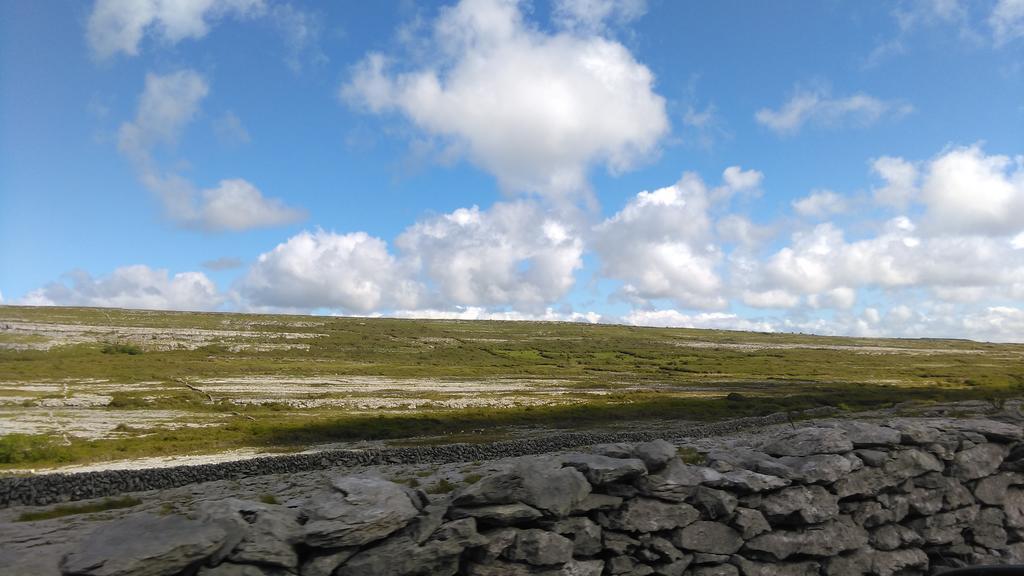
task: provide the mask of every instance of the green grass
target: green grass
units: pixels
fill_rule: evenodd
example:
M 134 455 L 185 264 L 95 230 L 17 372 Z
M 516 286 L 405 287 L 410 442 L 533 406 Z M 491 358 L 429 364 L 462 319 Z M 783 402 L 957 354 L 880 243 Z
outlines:
M 124 497 L 115 499 L 108 499 L 98 502 L 81 504 L 59 505 L 51 509 L 35 512 L 27 512 L 20 515 L 16 521 L 23 522 L 53 519 L 73 515 L 93 513 L 111 510 L 133 507 L 142 503 L 139 499 L 132 497 Z
M 848 338 L 565 323 L 380 319 L 0 306 L 0 326 L 6 321 L 196 330 L 238 330 L 256 334 L 256 338 L 225 336 L 197 349 L 155 346 L 150 340 L 129 341 L 119 334 L 97 331 L 94 342 L 33 351 L 0 348 L 0 372 L 5 383 L 97 379 L 122 384 L 106 410 L 177 410 L 216 426 L 169 430 L 133 424 L 118 428 L 118 437 L 92 441 L 20 434 L 0 437 L 0 470 L 150 456 L 201 453 L 248 447 L 287 452 L 322 443 L 386 439 L 409 445 L 449 442 L 485 442 L 514 437 L 519 426 L 576 429 L 659 420 L 706 421 L 831 405 L 849 412 L 911 400 L 924 403 L 982 398 L 997 403 L 1024 395 L 1024 345 L 1000 345 L 957 340 Z M 571 391 L 561 397 L 579 404 L 498 409 L 371 411 L 363 414 L 329 408 L 294 409 L 286 405 L 241 406 L 188 389 L 182 382 L 248 376 L 297 378 L 359 376 L 487 382 L 508 378 L 528 378 L 542 383 L 548 380 Z M 239 344 L 305 342 L 310 349 L 230 351 Z M 318 335 L 307 339 L 283 340 L 282 332 Z M 72 384 L 73 392 L 88 392 L 88 385 Z M 26 411 L 44 394 L 25 402 Z M 612 394 L 589 394 L 597 388 Z M 423 392 L 417 398 L 441 397 Z M 149 389 L 132 389 L 144 381 Z M 4 394 L 21 395 L 8 387 Z

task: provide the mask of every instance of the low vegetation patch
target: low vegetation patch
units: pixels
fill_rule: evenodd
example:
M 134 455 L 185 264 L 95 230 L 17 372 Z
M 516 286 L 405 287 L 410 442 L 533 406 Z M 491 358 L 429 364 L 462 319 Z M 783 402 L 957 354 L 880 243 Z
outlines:
M 78 504 L 59 505 L 51 509 L 37 512 L 27 512 L 20 515 L 16 521 L 23 522 L 43 520 L 81 514 L 94 513 L 103 511 L 133 507 L 142 503 L 140 499 L 132 497 L 124 497 L 115 499 L 108 499 L 98 502 Z

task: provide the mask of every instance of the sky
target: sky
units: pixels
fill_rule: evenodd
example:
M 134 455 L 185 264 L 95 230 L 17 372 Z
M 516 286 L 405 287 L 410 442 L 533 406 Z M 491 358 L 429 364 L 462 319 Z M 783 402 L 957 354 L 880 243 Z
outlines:
M 503 0 L 304 2 L 297 0 L 96 0 L 92 2 L 0 2 L 0 303 L 437 318 L 555 320 L 864 336 L 949 337 L 1024 343 L 1024 0 L 803 1 Z

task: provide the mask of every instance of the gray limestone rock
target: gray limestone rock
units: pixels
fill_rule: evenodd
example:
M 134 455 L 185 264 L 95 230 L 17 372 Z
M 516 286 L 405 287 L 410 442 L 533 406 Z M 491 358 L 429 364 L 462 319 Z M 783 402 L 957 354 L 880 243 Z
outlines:
M 1019 529 L 1024 529 L 1024 490 L 1012 487 L 1008 489 L 1004 499 L 1003 508 L 1005 516 L 1005 522 L 1007 527 Z
M 390 538 L 379 544 L 362 550 L 345 562 L 334 572 L 335 576 L 453 576 L 458 570 L 460 557 L 465 548 L 481 546 L 488 542 L 476 530 L 475 519 L 465 518 L 442 525 L 420 546 L 409 535 Z
M 622 506 L 623 498 L 606 494 L 590 493 L 571 510 L 571 515 L 578 515 L 597 510 L 610 510 Z
M 562 564 L 572 559 L 573 551 L 573 542 L 567 538 L 558 534 L 538 529 L 519 530 L 512 545 L 504 551 L 503 556 L 509 560 L 525 562 L 534 565 L 541 565 Z
M 99 527 L 62 559 L 60 567 L 63 574 L 98 576 L 159 576 L 176 574 L 209 558 L 238 543 L 244 534 L 231 522 L 218 523 L 197 521 L 178 515 L 159 516 L 148 513 L 139 513 Z
M 688 465 L 678 459 L 674 459 L 660 472 L 639 478 L 634 484 L 642 494 L 672 501 L 682 502 L 692 495 L 696 487 L 703 484 L 711 485 L 721 480 L 722 476 L 719 472 L 707 467 Z
M 733 555 L 730 559 L 731 563 L 739 568 L 740 573 L 744 576 L 818 576 L 820 569 L 820 564 L 814 561 L 794 562 L 789 563 L 777 562 L 757 562 L 738 555 Z
M 902 435 L 899 431 L 893 428 L 862 421 L 842 420 L 834 424 L 846 432 L 849 439 L 856 448 L 880 446 L 892 446 L 900 444 Z
M 716 481 L 709 482 L 710 486 L 718 487 L 745 493 L 761 492 L 789 486 L 790 480 L 744 469 L 735 469 L 721 474 L 721 478 Z
M 304 541 L 308 546 L 324 548 L 336 548 L 366 544 L 383 538 L 405 526 L 420 513 L 417 504 L 402 486 L 379 478 L 353 476 L 336 478 L 331 483 L 331 489 L 314 494 L 303 504 L 301 512 L 309 519 L 304 526 Z
M 728 492 L 711 488 L 704 486 L 698 486 L 690 500 L 691 504 L 704 514 L 704 516 L 711 519 L 718 519 L 730 516 L 736 508 L 738 502 L 736 497 Z
M 624 555 L 641 545 L 640 541 L 626 534 L 609 530 L 604 530 L 602 534 L 602 539 L 604 548 L 616 555 Z
M 821 486 L 793 486 L 768 494 L 764 495 L 759 509 L 768 521 L 773 525 L 796 524 L 816 524 L 836 517 L 839 513 L 838 499 Z
M 902 480 L 918 476 L 930 472 L 941 472 L 944 468 L 943 464 L 931 453 L 911 448 L 890 452 L 890 458 L 882 465 L 882 470 L 891 477 Z
M 580 471 L 592 485 L 597 486 L 614 482 L 628 481 L 646 474 L 647 470 L 643 461 L 635 458 L 627 459 L 622 459 L 593 454 L 572 453 L 560 457 L 561 465 L 571 467 Z
M 908 521 L 905 525 L 918 533 L 928 545 L 955 544 L 963 542 L 962 533 L 977 516 L 979 511 L 979 506 L 970 506 L 964 508 Z
M 453 505 L 463 507 L 493 504 L 508 504 L 521 502 L 556 516 L 565 516 L 583 501 L 591 491 L 591 486 L 579 471 L 571 467 L 561 468 L 554 468 L 539 461 L 523 460 L 509 470 L 488 476 L 475 483 L 456 492 L 452 499 Z
M 554 532 L 570 539 L 573 543 L 573 556 L 592 556 L 597 554 L 603 549 L 602 542 L 602 530 L 600 526 L 588 518 L 584 517 L 571 517 L 551 523 L 548 528 Z
M 693 561 L 693 557 L 689 555 L 685 555 L 682 559 L 673 562 L 656 565 L 654 568 L 654 573 L 658 576 L 682 576 Z
M 791 471 L 784 477 L 796 482 L 817 483 L 824 483 L 829 484 L 849 474 L 854 468 L 853 463 L 846 457 L 836 454 L 818 454 L 802 457 L 786 456 L 779 458 L 779 462 L 787 466 Z
M 744 469 L 771 476 L 786 478 L 793 474 L 792 469 L 765 453 L 747 448 L 735 448 L 727 450 L 714 450 L 708 453 L 708 459 L 712 464 L 724 463 L 737 469 Z
M 860 449 L 853 452 L 866 465 L 872 467 L 881 467 L 888 458 L 888 453 L 880 450 L 866 449 Z
M 746 540 L 771 530 L 771 526 L 760 511 L 748 508 L 738 508 L 735 512 L 732 523 L 740 532 L 742 537 Z
M 601 560 L 593 560 L 583 561 L 571 560 L 559 566 L 535 566 L 527 564 L 516 563 L 499 560 L 486 563 L 471 562 L 466 564 L 464 573 L 468 576 L 600 576 L 604 571 L 605 562 Z
M 475 518 L 478 524 L 482 526 L 512 526 L 542 517 L 541 512 L 534 508 L 519 502 L 510 504 L 500 504 L 467 508 L 452 508 L 448 510 L 448 516 L 453 519 L 468 518 Z
M 311 557 L 305 560 L 301 566 L 299 572 L 300 576 L 330 576 L 334 573 L 335 569 L 359 551 L 358 547 L 351 547 L 336 551 Z
M 876 551 L 871 554 L 871 562 L 872 572 L 879 576 L 893 576 L 899 574 L 905 574 L 909 571 L 914 570 L 923 571 L 929 569 L 929 559 L 926 553 L 918 548 L 906 548 L 892 551 Z
M 709 521 L 699 521 L 674 531 L 671 537 L 672 544 L 684 551 L 689 551 L 714 554 L 733 554 L 743 546 L 743 540 L 739 532 L 722 523 Z
M 598 522 L 603 526 L 610 529 L 631 532 L 652 532 L 671 529 L 686 526 L 699 519 L 700 513 L 693 507 L 687 504 L 679 503 L 671 503 L 649 498 L 640 497 L 627 501 L 623 507 L 617 510 L 599 513 Z
M 982 436 L 988 440 L 994 442 L 1006 443 L 1018 441 L 1024 439 L 1024 430 L 1020 427 L 1012 424 L 986 419 L 953 419 L 948 422 L 947 426 L 952 429 L 967 432 L 975 433 Z
M 918 546 L 924 543 L 922 538 L 914 531 L 906 527 L 899 524 L 885 524 L 870 531 L 869 537 L 869 541 L 871 545 L 879 550 L 887 551 L 892 550 L 906 546 Z
M 771 456 L 807 456 L 815 454 L 840 454 L 853 450 L 853 444 L 844 430 L 835 428 L 810 427 L 778 433 L 764 442 L 759 449 Z
M 981 509 L 968 529 L 968 540 L 991 549 L 998 549 L 1004 547 L 1007 543 L 1008 535 L 1004 527 L 1005 514 L 1000 508 L 986 507 Z
M 632 456 L 643 461 L 649 471 L 653 472 L 662 469 L 671 460 L 677 456 L 678 450 L 676 446 L 664 440 L 659 439 L 638 444 L 632 449 Z
M 838 480 L 832 486 L 835 493 L 841 498 L 856 496 L 873 496 L 886 489 L 894 487 L 901 483 L 902 479 L 894 477 L 880 468 L 867 467 L 861 470 L 851 473 L 845 477 Z
M 999 468 L 1009 451 L 1008 446 L 989 443 L 985 443 L 959 452 L 955 456 L 950 468 L 952 475 L 963 481 L 978 479 L 990 475 Z
M 302 527 L 298 521 L 298 514 L 293 510 L 280 506 L 232 498 L 214 502 L 202 507 L 203 522 L 229 521 L 234 523 L 245 535 L 239 543 L 228 553 L 227 560 L 237 564 L 254 564 L 275 566 L 294 571 L 298 568 L 298 556 L 293 546 L 302 538 Z
M 288 576 L 295 573 L 279 567 L 262 565 L 238 564 L 230 562 L 224 562 L 214 567 L 201 567 L 195 576 Z
M 991 476 L 980 479 L 974 487 L 973 493 L 976 498 L 983 503 L 989 505 L 998 506 L 1003 504 L 1010 486 L 1024 484 L 1024 476 L 1018 473 L 1012 472 L 1002 472 Z
M 847 518 L 841 517 L 837 520 L 832 520 L 811 529 L 802 528 L 793 530 L 776 530 L 756 537 L 748 541 L 744 549 L 769 554 L 779 561 L 798 554 L 819 557 L 827 557 L 866 546 L 868 539 L 867 532 Z

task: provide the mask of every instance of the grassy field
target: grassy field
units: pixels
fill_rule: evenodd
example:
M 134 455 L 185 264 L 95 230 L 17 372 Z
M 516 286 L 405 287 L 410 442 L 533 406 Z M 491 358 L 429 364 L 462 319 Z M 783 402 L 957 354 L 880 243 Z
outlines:
M 594 427 L 656 419 L 708 420 L 827 405 L 854 410 L 913 400 L 1005 399 L 1024 395 L 1024 345 L 999 345 L 957 340 L 895 340 L 558 323 L 410 320 L 0 306 L 0 470 L 162 455 L 204 453 L 243 448 L 294 450 L 329 442 L 436 435 L 496 437 L 522 426 L 557 428 Z

